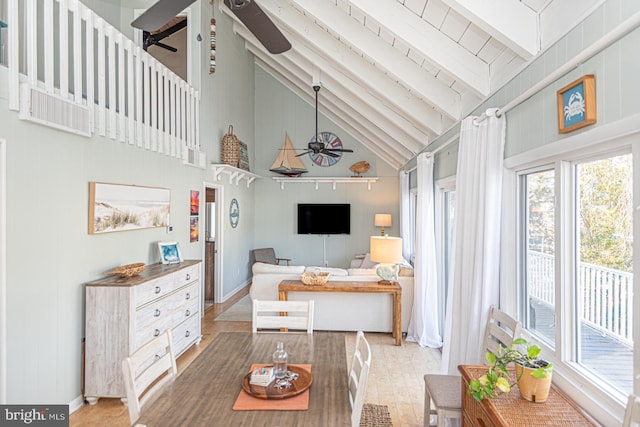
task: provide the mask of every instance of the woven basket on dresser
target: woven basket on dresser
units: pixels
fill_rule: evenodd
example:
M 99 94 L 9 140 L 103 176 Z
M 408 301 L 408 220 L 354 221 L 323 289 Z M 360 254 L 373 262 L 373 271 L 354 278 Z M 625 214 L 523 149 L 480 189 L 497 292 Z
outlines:
M 233 126 L 229 124 L 228 133 L 224 135 L 222 139 L 221 162 L 224 164 L 230 165 L 239 168 L 240 166 L 240 147 L 238 138 L 233 134 Z

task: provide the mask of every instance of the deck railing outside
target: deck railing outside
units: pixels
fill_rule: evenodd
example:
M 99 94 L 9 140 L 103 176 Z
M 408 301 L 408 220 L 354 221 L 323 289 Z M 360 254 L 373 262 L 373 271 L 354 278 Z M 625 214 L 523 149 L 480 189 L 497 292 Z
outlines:
M 25 111 L 25 101 L 42 101 L 36 106 L 49 111 L 40 111 L 46 118 L 37 118 L 46 125 L 50 115 L 52 125 L 56 124 L 57 115 L 63 114 L 64 129 L 88 136 L 96 134 L 176 157 L 183 157 L 186 149 L 199 150 L 199 94 L 194 88 L 77 0 L 9 0 L 2 43 L 7 45 L 6 59 L 9 72 L 9 106 L 24 118 L 34 111 Z
M 581 320 L 596 329 L 615 338 L 628 345 L 632 345 L 632 328 L 633 274 L 587 263 L 579 263 L 578 280 L 579 285 L 578 294 L 581 299 Z M 554 273 L 554 256 L 535 251 L 529 250 L 528 292 L 530 297 L 536 298 L 555 307 Z

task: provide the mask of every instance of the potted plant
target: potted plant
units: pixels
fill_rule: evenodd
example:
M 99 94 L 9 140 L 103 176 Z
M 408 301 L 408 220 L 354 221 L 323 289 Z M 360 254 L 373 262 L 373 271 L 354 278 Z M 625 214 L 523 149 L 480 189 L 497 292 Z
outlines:
M 551 363 L 539 357 L 541 350 L 536 344 L 529 345 L 525 339 L 520 338 L 513 341 L 510 347 L 499 345 L 497 354 L 489 351 L 485 356 L 488 366 L 486 374 L 477 379 L 470 381 L 468 391 L 479 402 L 486 398 L 492 398 L 497 396 L 501 393 L 508 393 L 514 384 L 510 384 L 510 377 L 506 367 L 514 362 L 516 371 L 516 381 L 522 397 L 533 402 L 544 402 L 547 398 L 551 382 L 552 367 Z M 516 346 L 526 345 L 526 350 L 522 353 Z

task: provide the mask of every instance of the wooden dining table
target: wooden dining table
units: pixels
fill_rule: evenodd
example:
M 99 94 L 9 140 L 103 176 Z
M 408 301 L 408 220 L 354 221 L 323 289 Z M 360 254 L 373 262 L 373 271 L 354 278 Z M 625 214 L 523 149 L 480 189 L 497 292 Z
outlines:
M 216 336 L 212 343 L 165 389 L 157 399 L 142 409 L 142 415 L 138 422 L 149 427 L 172 426 L 349 426 L 351 412 L 348 395 L 347 364 L 344 333 L 316 331 L 312 334 L 223 332 Z M 312 383 L 309 389 L 309 404 L 307 410 L 233 410 L 234 403 L 242 391 L 242 380 L 249 372 L 252 364 L 270 363 L 277 341 L 283 341 L 291 364 L 311 364 Z

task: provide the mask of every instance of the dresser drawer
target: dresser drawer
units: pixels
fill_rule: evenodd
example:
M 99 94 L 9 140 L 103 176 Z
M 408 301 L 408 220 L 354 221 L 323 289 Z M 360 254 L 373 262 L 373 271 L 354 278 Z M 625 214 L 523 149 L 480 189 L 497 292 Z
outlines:
M 182 322 L 188 318 L 195 315 L 199 312 L 200 306 L 199 308 L 200 303 L 196 300 L 193 300 L 188 303 L 180 307 L 173 312 L 173 321 L 175 325 Z
M 173 275 L 167 275 L 140 285 L 133 287 L 135 306 L 139 307 L 155 299 L 160 298 L 174 290 L 176 287 L 173 283 Z
M 173 274 L 173 279 L 176 288 L 183 286 L 187 284 L 198 280 L 200 271 L 200 264 L 197 264 L 183 269 Z
M 179 308 L 193 301 L 198 299 L 200 288 L 200 283 L 196 282 L 182 288 L 175 292 L 171 297 L 171 303 L 174 308 Z
M 138 348 L 163 332 L 167 329 L 171 328 L 173 324 L 173 319 L 171 315 L 169 315 L 157 321 L 135 331 L 134 350 Z
M 155 322 L 164 320 L 164 319 L 173 315 L 174 309 L 172 306 L 171 301 L 165 299 L 161 299 L 141 307 L 135 312 L 135 329 L 139 330 Z
M 200 317 L 197 312 L 188 319 L 173 329 L 173 339 L 174 349 L 176 356 L 180 354 L 193 342 L 200 337 Z

